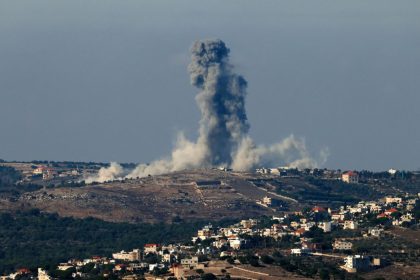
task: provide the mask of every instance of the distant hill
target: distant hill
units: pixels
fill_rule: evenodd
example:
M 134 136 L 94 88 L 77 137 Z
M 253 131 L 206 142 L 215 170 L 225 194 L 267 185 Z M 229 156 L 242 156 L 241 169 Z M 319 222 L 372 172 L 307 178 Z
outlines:
M 292 211 L 315 205 L 335 207 L 347 203 L 352 203 L 362 200 L 376 199 L 386 195 L 399 193 L 397 188 L 379 184 L 375 185 L 361 184 L 347 184 L 337 180 L 326 180 L 311 176 L 282 177 L 274 175 L 219 171 L 221 170 L 192 170 L 132 180 L 119 181 L 76 187 L 63 187 L 45 188 L 35 191 L 20 192 L 11 199 L 4 198 L 0 204 L 3 210 L 12 210 L 37 208 L 44 212 L 57 213 L 62 216 L 70 216 L 78 218 L 93 217 L 107 221 L 116 222 L 166 222 L 170 223 L 174 221 L 219 220 L 226 217 L 233 218 L 242 218 L 263 215 L 272 215 L 279 211 Z M 266 196 L 270 197 L 277 202 L 274 207 L 264 207 L 256 202 Z

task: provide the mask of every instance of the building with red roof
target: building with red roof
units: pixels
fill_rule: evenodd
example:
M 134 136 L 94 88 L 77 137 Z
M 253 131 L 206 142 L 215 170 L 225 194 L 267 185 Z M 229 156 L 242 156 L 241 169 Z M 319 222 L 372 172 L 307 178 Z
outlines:
M 322 207 L 318 206 L 316 206 L 312 208 L 312 212 L 316 213 L 325 212 L 327 211 Z
M 397 209 L 393 208 L 389 209 L 384 212 L 386 215 L 391 215 L 391 214 L 399 212 Z

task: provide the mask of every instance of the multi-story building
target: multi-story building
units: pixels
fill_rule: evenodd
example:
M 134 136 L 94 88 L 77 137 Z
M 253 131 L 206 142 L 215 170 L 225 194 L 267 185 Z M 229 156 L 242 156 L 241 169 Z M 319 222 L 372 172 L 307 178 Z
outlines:
M 353 171 L 350 171 L 343 173 L 341 179 L 342 177 L 342 181 L 348 183 L 352 183 L 357 184 L 359 180 L 359 177 L 357 173 Z
M 358 223 L 356 221 L 350 220 L 346 220 L 343 225 L 343 229 L 349 229 L 354 230 L 358 228 Z
M 334 250 L 351 250 L 353 245 L 352 243 L 347 241 L 335 240 L 335 241 L 332 245 Z
M 117 253 L 112 254 L 112 255 L 115 260 L 132 261 L 136 261 L 141 259 L 140 249 L 134 249 L 133 251 L 129 252 L 122 251 Z
M 196 268 L 199 262 L 198 263 L 198 258 L 197 256 L 193 256 L 195 257 L 181 259 L 181 264 L 183 268 L 193 269 Z
M 318 227 L 322 229 L 325 232 L 331 232 L 331 222 L 329 221 L 325 222 L 322 222 L 318 224 Z
M 367 270 L 370 266 L 370 261 L 369 257 L 361 255 L 355 255 L 353 256 L 348 256 L 344 259 L 345 263 L 345 264 L 342 268 L 346 270 L 351 273 L 354 273 L 360 271 Z
M 150 253 L 156 254 L 158 250 L 159 246 L 158 244 L 145 244 L 144 247 L 144 254 L 146 255 Z
M 38 268 L 38 280 L 51 280 L 52 278 L 48 275 L 46 271 L 41 268 Z

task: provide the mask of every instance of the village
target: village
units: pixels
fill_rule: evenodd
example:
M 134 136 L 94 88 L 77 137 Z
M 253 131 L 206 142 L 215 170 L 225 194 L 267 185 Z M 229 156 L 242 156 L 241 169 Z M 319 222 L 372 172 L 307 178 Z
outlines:
M 407 261 L 411 258 L 419 258 L 419 245 L 402 248 L 399 243 L 390 249 L 382 245 L 375 249 L 363 248 L 363 244 L 377 244 L 388 243 L 393 237 L 393 229 L 413 227 L 418 223 L 414 216 L 414 211 L 419 203 L 419 197 L 407 195 L 406 197 L 395 197 L 389 196 L 377 201 L 362 201 L 353 205 L 343 205 L 338 209 L 325 208 L 318 206 L 296 212 L 246 219 L 229 226 L 216 228 L 209 224 L 200 229 L 190 241 L 183 244 L 145 244 L 143 248 L 137 248 L 127 251 L 116 252 L 109 256 L 94 256 L 88 259 L 79 259 L 75 256 L 66 262 L 47 269 L 38 267 L 38 272 L 23 268 L 9 275 L 1 276 L 0 280 L 19 279 L 37 279 L 41 280 L 58 279 L 232 279 L 282 279 L 279 277 L 291 277 L 320 275 L 321 279 L 329 279 L 331 272 L 345 275 L 378 270 L 394 263 Z M 300 262 L 300 260 L 315 258 L 329 265 L 315 272 Z M 270 207 L 270 200 L 267 196 L 262 202 Z M 278 272 L 275 267 L 281 267 L 283 272 Z

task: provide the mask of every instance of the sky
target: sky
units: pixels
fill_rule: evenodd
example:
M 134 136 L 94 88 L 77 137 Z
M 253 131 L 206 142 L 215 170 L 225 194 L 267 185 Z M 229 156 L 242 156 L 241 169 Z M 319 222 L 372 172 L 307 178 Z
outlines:
M 231 50 L 231 61 L 248 82 L 247 114 L 251 125 L 250 134 L 258 144 L 272 144 L 292 134 L 305 140 L 309 150 L 316 156 L 322 148 L 328 148 L 330 155 L 323 168 L 385 170 L 392 168 L 420 171 L 420 1 L 353 0 L 349 1 L 131 1 L 84 0 L 52 1 L 0 1 L 0 158 L 8 160 L 42 160 L 148 162 L 170 154 L 178 131 L 183 131 L 193 140 L 197 135 L 199 112 L 194 100 L 197 90 L 190 85 L 188 70 L 189 50 L 195 39 L 221 38 Z

